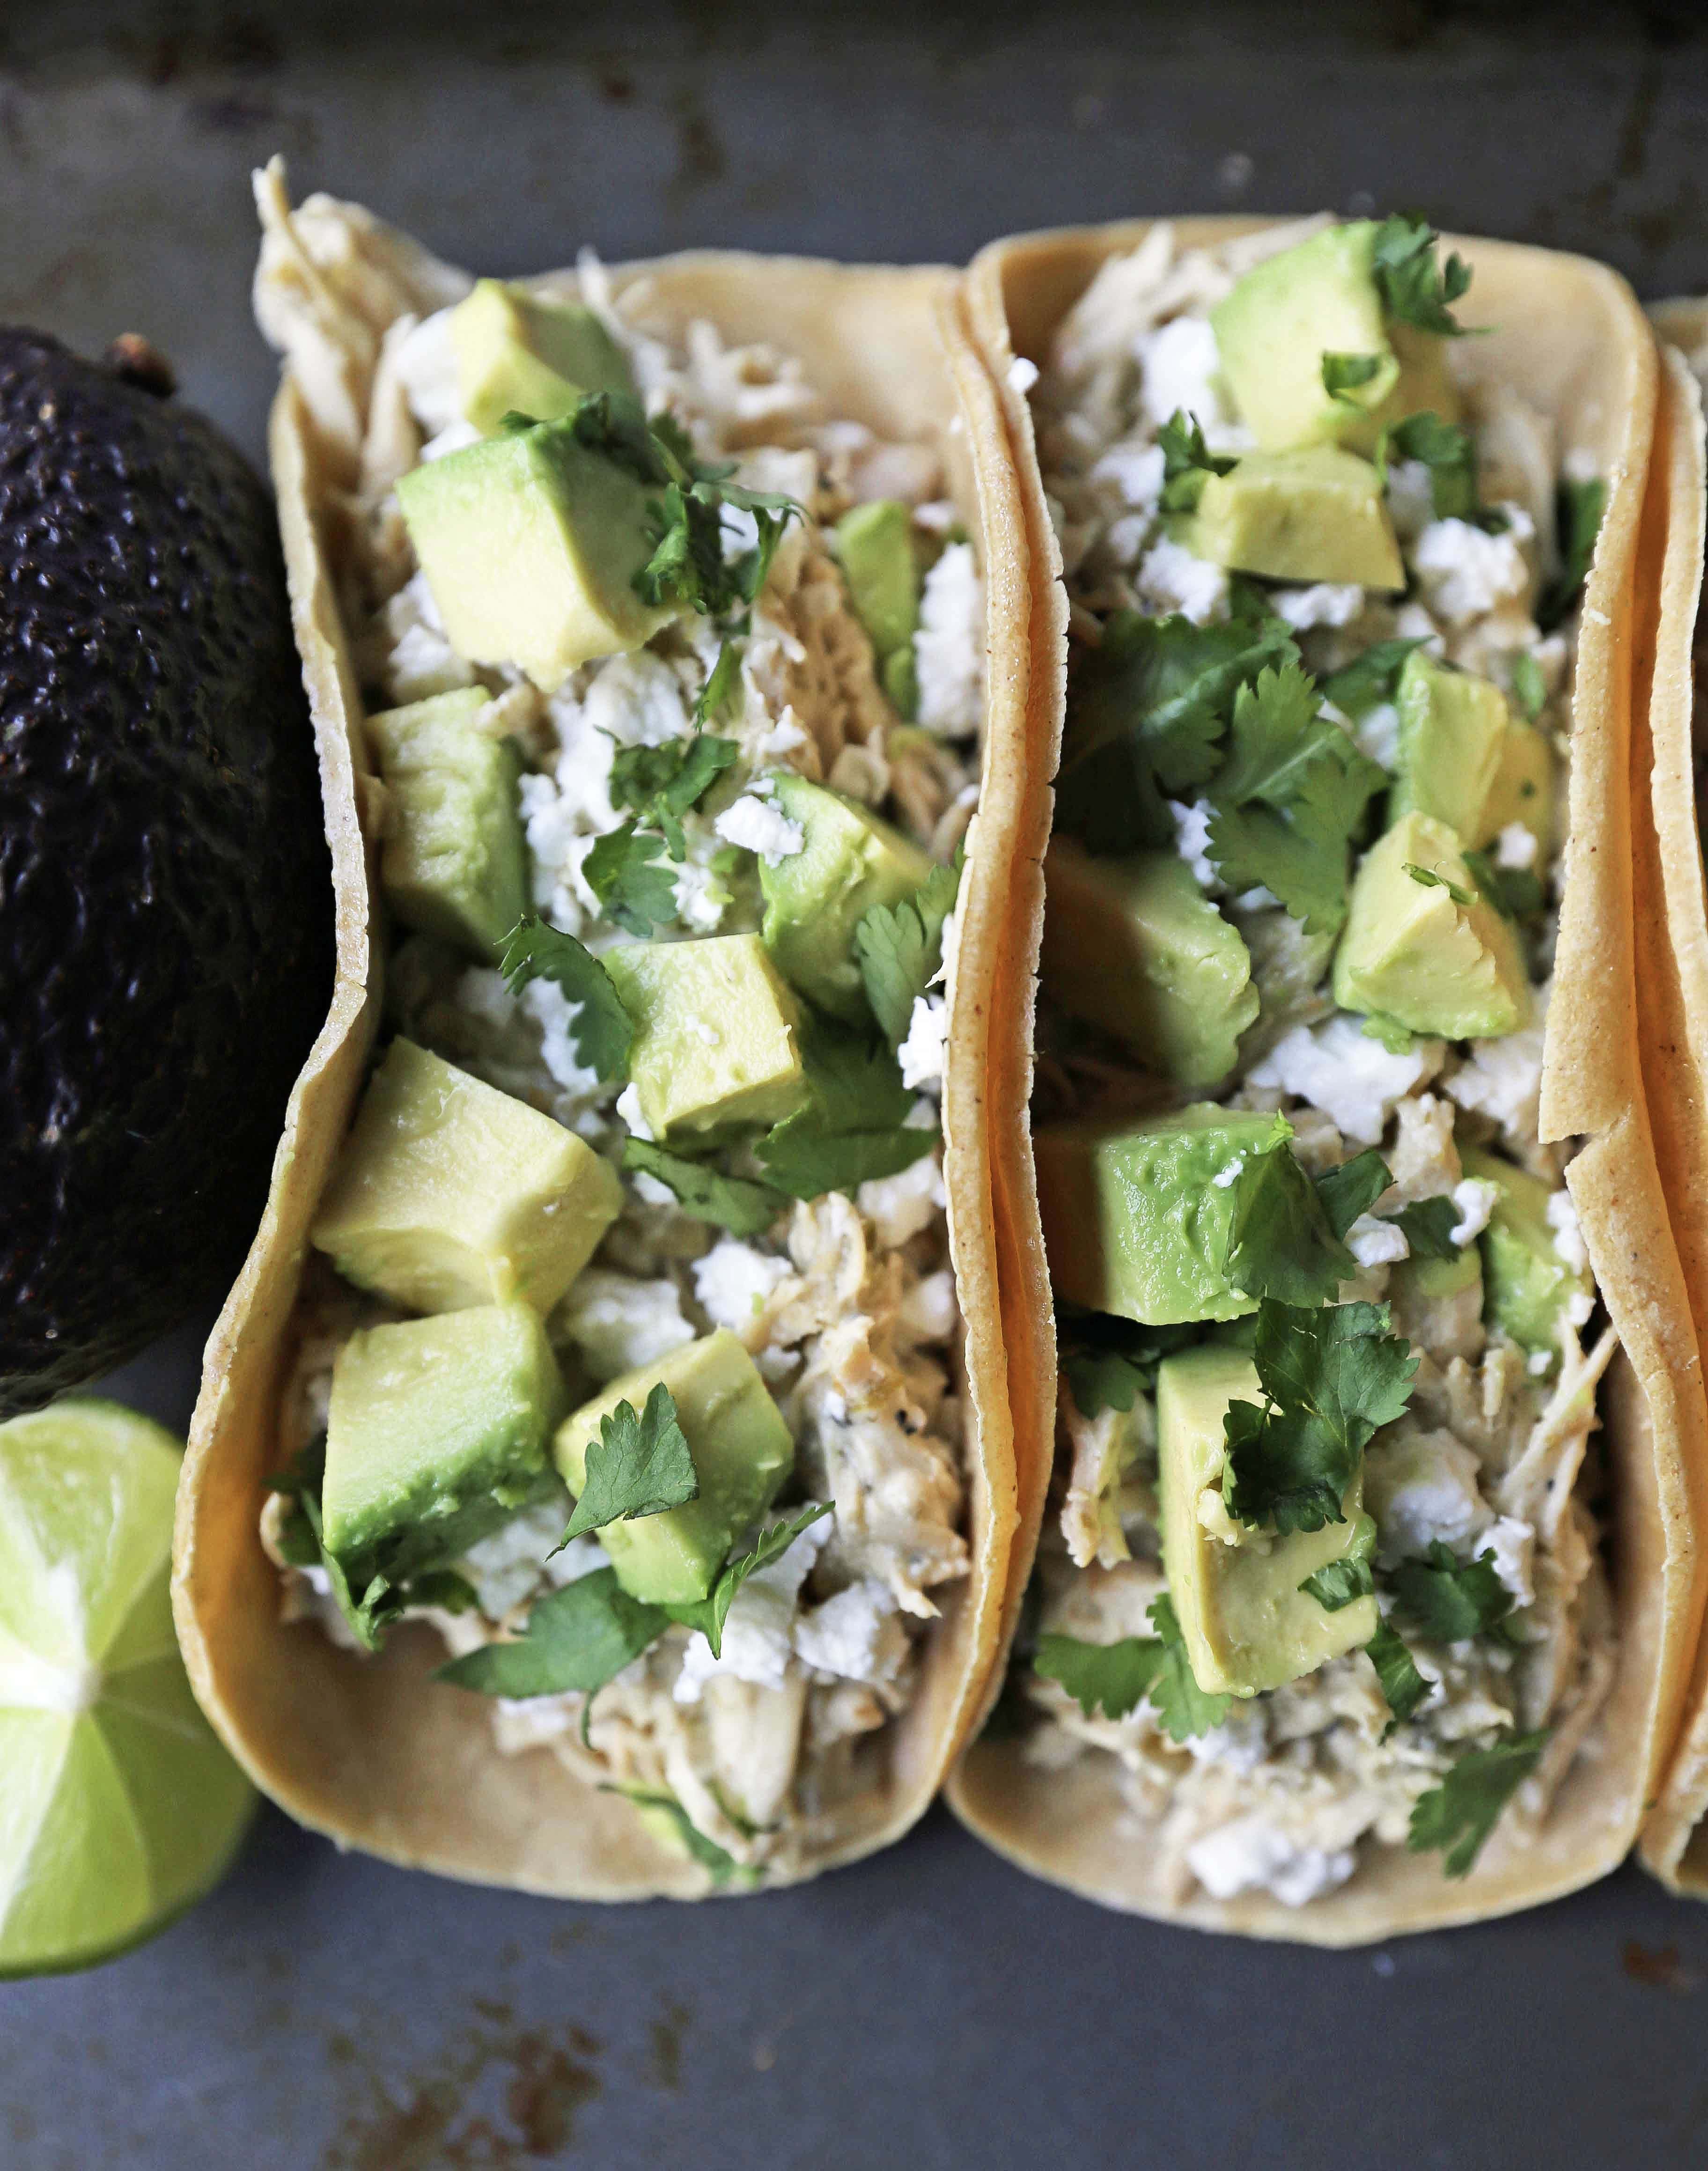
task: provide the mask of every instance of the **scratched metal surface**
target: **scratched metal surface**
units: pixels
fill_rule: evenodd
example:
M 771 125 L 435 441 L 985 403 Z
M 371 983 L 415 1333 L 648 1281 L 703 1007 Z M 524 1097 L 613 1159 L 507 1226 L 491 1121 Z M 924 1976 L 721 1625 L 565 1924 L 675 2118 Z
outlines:
M 1111 1917 L 1008 1871 L 939 1815 L 891 1855 L 801 1892 L 691 1911 L 554 1906 L 415 1879 L 336 1852 L 268 1815 L 225 1889 L 154 1945 L 90 1976 L 0 1988 L 0 2163 L 8 2171 L 440 2171 L 551 2163 L 735 2163 L 768 2171 L 1153 2162 L 1325 2171 L 1379 2161 L 1464 2171 L 1708 2161 L 1708 1913 L 1673 1904 L 1634 1873 L 1519 1921 L 1339 1959 L 1239 1947 Z M 1692 10 L 1358 4 L 1299 8 L 1095 7 L 735 9 L 490 9 L 417 5 L 403 24 L 345 1 L 201 12 L 195 7 L 0 4 L 0 319 L 40 323 L 89 348 L 137 328 L 175 356 L 187 391 L 256 450 L 272 370 L 247 320 L 249 166 L 282 147 L 298 181 L 366 198 L 456 259 L 503 272 L 563 260 L 585 239 L 613 256 L 712 241 L 878 256 L 960 258 L 999 230 L 1138 211 L 1416 205 L 1443 223 L 1594 251 L 1652 294 L 1708 288 L 1708 231 L 1695 166 L 1708 118 L 1708 55 Z M 117 1391 L 181 1428 L 194 1397 L 195 1324 L 120 1377 Z

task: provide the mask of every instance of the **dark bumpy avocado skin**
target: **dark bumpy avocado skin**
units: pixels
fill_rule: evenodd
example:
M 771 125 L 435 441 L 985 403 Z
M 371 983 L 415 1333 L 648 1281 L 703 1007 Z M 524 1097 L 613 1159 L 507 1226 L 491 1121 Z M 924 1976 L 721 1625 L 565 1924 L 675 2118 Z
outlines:
M 206 421 L 28 330 L 0 330 L 0 1417 L 30 1407 L 126 1357 L 231 1277 L 259 1220 L 287 1091 L 327 1009 L 333 907 L 318 783 L 272 508 L 260 480 Z

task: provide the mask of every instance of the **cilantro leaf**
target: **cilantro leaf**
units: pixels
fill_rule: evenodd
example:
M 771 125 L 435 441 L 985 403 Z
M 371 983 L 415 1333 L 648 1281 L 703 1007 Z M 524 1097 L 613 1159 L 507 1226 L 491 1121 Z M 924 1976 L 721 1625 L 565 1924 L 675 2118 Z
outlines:
M 642 822 L 662 831 L 672 858 L 679 863 L 685 855 L 685 839 L 679 817 L 696 805 L 719 775 L 737 760 L 739 749 L 736 741 L 704 732 L 656 746 L 618 746 L 613 753 L 610 795 L 615 806 L 635 811 Z
M 1233 1700 L 1229 1695 L 1207 1693 L 1200 1687 L 1191 1670 L 1171 1596 L 1165 1593 L 1148 1608 L 1148 1617 L 1157 1631 L 1165 1653 L 1148 1692 L 1163 1728 L 1177 1744 L 1207 1733 L 1223 1723 Z
M 1388 1579 L 1403 1616 L 1419 1634 L 1433 1643 L 1464 1642 L 1498 1627 L 1513 1611 L 1514 1600 L 1497 1573 L 1493 1552 L 1486 1551 L 1468 1563 L 1459 1562 L 1445 1543 L 1432 1541 L 1425 1557 L 1401 1561 Z
M 1229 1186 L 1230 1216 L 1223 1269 L 1232 1285 L 1247 1295 L 1304 1308 L 1333 1300 L 1340 1283 L 1357 1274 L 1356 1261 L 1335 1232 L 1321 1197 L 1285 1143 L 1271 1150 L 1247 1154 Z
M 683 1852 L 709 1873 L 715 1889 L 734 1882 L 750 1890 L 762 1882 L 761 1872 L 752 1866 L 738 1863 L 730 1853 L 697 1827 L 679 1800 L 672 1793 L 634 1784 L 602 1783 L 600 1791 L 620 1795 L 639 1809 L 649 1809 L 669 1822 Z
M 1412 1808 L 1407 1845 L 1412 1852 L 1445 1848 L 1444 1873 L 1455 1878 L 1467 1874 L 1509 1800 L 1539 1763 L 1550 1731 L 1546 1729 L 1505 1739 L 1489 1750 L 1468 1750 L 1460 1755 L 1440 1783 L 1421 1796 Z
M 1207 855 L 1230 889 L 1267 887 L 1309 932 L 1336 933 L 1346 916 L 1352 840 L 1373 795 L 1386 787 L 1385 772 L 1360 752 L 1346 731 L 1316 714 L 1320 699 L 1314 681 L 1295 663 L 1261 670 L 1254 684 L 1241 685 L 1234 700 L 1227 759 L 1207 793 L 1214 812 L 1209 826 Z
M 1530 651 L 1520 651 L 1511 664 L 1512 692 L 1527 720 L 1534 723 L 1546 704 L 1547 690 L 1539 667 Z
M 1404 862 L 1404 871 L 1421 887 L 1443 888 L 1455 904 L 1467 909 L 1475 902 L 1472 893 L 1435 871 L 1416 864 Z
M 1417 1668 L 1404 1641 L 1389 1623 L 1383 1622 L 1365 1648 L 1376 1670 L 1379 1685 L 1396 1725 L 1408 1719 L 1428 1695 L 1430 1684 Z
M 656 926 L 672 923 L 677 915 L 674 877 L 668 865 L 656 860 L 664 841 L 655 834 L 640 833 L 633 820 L 598 838 L 583 861 L 583 875 L 607 916 L 624 930 L 644 941 Z
M 863 1182 L 901 1172 L 935 1145 L 938 1132 L 906 1123 L 913 1104 L 891 1051 L 863 1036 L 814 1018 L 808 1031 L 804 1056 L 812 1098 L 808 1107 L 778 1126 L 754 1150 L 769 1182 L 792 1197 L 810 1200 L 833 1190 L 850 1193 Z
M 1197 1323 L 1160 1327 L 1146 1326 L 1111 1315 L 1064 1309 L 1057 1316 L 1062 1343 L 1061 1366 L 1082 1416 L 1092 1419 L 1106 1407 L 1130 1412 L 1139 1391 L 1151 1391 L 1161 1359 L 1197 1337 Z
M 1112 1721 L 1125 1718 L 1148 1695 L 1168 1654 L 1161 1638 L 1127 1637 L 1104 1645 L 1063 1634 L 1046 1633 L 1039 1636 L 1032 1667 L 1036 1673 L 1058 1682 L 1089 1718 L 1100 1711 Z
M 1394 698 L 1400 673 L 1410 653 L 1427 644 L 1421 639 L 1390 639 L 1373 644 L 1322 683 L 1321 696 L 1355 721 L 1374 707 Z
M 702 1600 L 670 1605 L 662 1609 L 676 1622 L 704 1634 L 715 1657 L 721 1656 L 721 1636 L 732 1601 L 743 1584 L 752 1574 L 779 1558 L 808 1526 L 833 1512 L 832 1502 L 812 1503 L 795 1516 L 765 1530 L 751 1552 L 728 1561 L 720 1571 L 708 1597 Z
M 1386 453 L 1422 463 L 1430 470 L 1432 507 L 1437 519 L 1456 518 L 1483 524 L 1483 512 L 1479 496 L 1476 448 L 1470 434 L 1446 422 L 1432 411 L 1422 411 L 1407 417 L 1386 431 Z
M 914 1001 L 924 994 L 940 965 L 942 930 L 957 898 L 961 871 L 958 865 L 934 866 L 913 895 L 892 907 L 874 906 L 864 914 L 854 930 L 863 984 L 875 1017 L 892 1048 L 899 1046 L 908 1033 Z
M 664 1609 L 636 1600 L 621 1588 L 613 1568 L 605 1567 L 549 1593 L 532 1606 L 523 1634 L 515 1641 L 490 1643 L 440 1667 L 435 1678 L 484 1694 L 517 1698 L 578 1691 L 591 1696 L 650 1646 L 669 1624 Z
M 1378 355 L 1324 351 L 1321 356 L 1321 378 L 1325 390 L 1335 399 L 1355 409 L 1362 404 L 1350 399 L 1351 393 L 1375 378 L 1383 366 L 1383 358 Z
M 631 394 L 606 392 L 583 395 L 569 419 L 574 440 L 585 449 L 597 453 L 647 485 L 662 484 L 670 477 L 664 454 L 670 440 L 663 430 L 650 425 L 641 405 Z M 533 426 L 531 422 L 514 415 L 505 417 L 503 426 Z
M 1542 878 L 1532 869 L 1503 869 L 1482 853 L 1468 851 L 1463 855 L 1481 894 L 1505 917 L 1514 920 L 1540 909 L 1546 898 Z
M 576 1007 L 567 1026 L 578 1061 L 603 1082 L 626 1076 L 633 1037 L 633 1025 L 603 965 L 576 938 L 533 915 L 527 915 L 506 936 L 499 968 L 510 992 L 517 996 L 530 981 L 543 977 L 553 980 Z
M 1390 1171 L 1378 1150 L 1368 1149 L 1314 1179 L 1315 1189 L 1336 1239 L 1343 1239 L 1354 1221 L 1370 1209 L 1392 1181 Z
M 1460 336 L 1465 330 L 1451 315 L 1451 306 L 1464 294 L 1470 281 L 1470 270 L 1455 253 L 1442 266 L 1434 255 L 1438 235 L 1426 222 L 1396 215 L 1384 218 L 1379 228 L 1373 249 L 1373 271 L 1386 314 L 1391 319 L 1444 337 Z
M 1417 1360 L 1405 1340 L 1391 1333 L 1389 1307 L 1362 1302 L 1308 1311 L 1266 1299 L 1259 1305 L 1253 1353 L 1266 1405 L 1235 1402 L 1226 1412 L 1223 1494 L 1230 1515 L 1252 1525 L 1271 1523 L 1282 1536 L 1344 1520 L 1341 1502 L 1364 1448 L 1377 1429 L 1399 1418 L 1407 1404 Z
M 1267 666 L 1297 660 L 1298 651 L 1289 629 L 1278 618 L 1237 616 L 1202 628 L 1180 614 L 1157 619 L 1122 610 L 1107 619 L 1100 646 L 1079 660 L 1071 698 L 1070 732 L 1057 789 L 1057 820 L 1094 852 L 1117 852 L 1173 843 L 1175 828 L 1163 795 L 1185 792 L 1213 775 L 1234 693 Z
M 280 1551 L 291 1565 L 324 1570 L 335 1605 L 362 1649 L 372 1653 L 379 1649 L 386 1630 L 409 1607 L 431 1605 L 455 1612 L 463 1611 L 474 1601 L 474 1593 L 464 1579 L 450 1569 L 425 1564 L 401 1573 L 370 1573 L 358 1593 L 343 1560 L 325 1547 L 320 1501 L 326 1443 L 323 1434 L 300 1453 L 288 1471 L 269 1481 L 270 1489 L 286 1496 L 292 1504 L 280 1535 Z
M 586 1445 L 584 1486 L 557 1551 L 573 1539 L 618 1520 L 631 1520 L 667 1511 L 697 1497 L 700 1488 L 688 1441 L 680 1427 L 674 1398 L 661 1381 L 654 1386 L 640 1413 L 625 1399 L 600 1421 L 600 1439 Z
M 1397 1225 L 1405 1236 L 1412 1257 L 1447 1260 L 1459 1257 L 1461 1247 L 1453 1241 L 1452 1232 L 1460 1220 L 1459 1210 L 1450 1197 L 1439 1196 L 1407 1204 L 1384 1218 Z
M 725 1175 L 714 1166 L 682 1156 L 631 1135 L 624 1144 L 622 1165 L 625 1171 L 646 1172 L 673 1192 L 684 1213 L 744 1238 L 768 1229 L 788 1203 L 784 1194 L 763 1184 Z
M 723 713 L 734 697 L 740 682 L 741 655 L 736 645 L 736 638 L 747 630 L 748 619 L 745 616 L 722 641 L 716 660 L 694 704 L 693 721 L 698 729 Z
M 1560 571 L 1549 580 L 1536 605 L 1536 622 L 1544 634 L 1554 630 L 1568 615 L 1589 572 L 1606 503 L 1606 485 L 1595 479 L 1584 481 L 1561 480 L 1556 496 L 1556 534 L 1561 562 Z
M 1326 1611 L 1336 1611 L 1373 1593 L 1373 1573 L 1368 1556 L 1356 1556 L 1331 1560 L 1303 1580 L 1298 1588 L 1316 1599 Z
M 1228 474 L 1236 464 L 1235 458 L 1214 457 L 1208 452 L 1202 428 L 1196 417 L 1179 409 L 1158 431 L 1158 442 L 1165 454 L 1165 480 L 1159 503 L 1165 512 L 1188 512 L 1196 508 L 1207 479 Z

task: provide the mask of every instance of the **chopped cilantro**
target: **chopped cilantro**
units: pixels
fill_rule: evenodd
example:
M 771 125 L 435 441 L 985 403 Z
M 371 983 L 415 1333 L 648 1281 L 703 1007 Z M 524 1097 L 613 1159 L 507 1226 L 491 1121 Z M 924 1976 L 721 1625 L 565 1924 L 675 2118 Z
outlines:
M 1089 1718 L 1100 1711 L 1111 1720 L 1125 1719 L 1149 1693 L 1168 1654 L 1160 1638 L 1127 1637 L 1108 1643 L 1094 1643 L 1063 1634 L 1045 1633 L 1039 1636 L 1033 1665 L 1035 1672 L 1058 1682 Z
M 1324 351 L 1321 357 L 1321 378 L 1325 390 L 1337 401 L 1357 409 L 1362 404 L 1350 399 L 1350 394 L 1374 378 L 1383 366 L 1381 357 L 1378 355 Z
M 1452 1878 L 1467 1874 L 1510 1798 L 1539 1763 L 1550 1733 L 1546 1729 L 1508 1739 L 1487 1750 L 1468 1750 L 1459 1756 L 1440 1783 L 1421 1796 L 1412 1808 L 1407 1845 L 1414 1852 L 1445 1848 L 1444 1873 Z
M 1258 1308 L 1253 1354 L 1266 1404 L 1234 1402 L 1223 1419 L 1227 1449 L 1222 1488 L 1229 1514 L 1251 1525 L 1272 1523 L 1279 1534 L 1315 1530 L 1344 1519 L 1341 1503 L 1365 1446 L 1376 1430 L 1403 1414 L 1417 1361 L 1405 1339 L 1391 1333 L 1389 1307 L 1362 1302 L 1308 1311 L 1265 1298 Z
M 1472 893 L 1433 870 L 1412 863 L 1404 863 L 1404 871 L 1414 882 L 1425 887 L 1438 887 L 1445 890 L 1454 903 L 1461 908 L 1470 907 L 1475 901 Z
M 1228 756 L 1207 795 L 1214 811 L 1209 827 L 1207 853 L 1226 884 L 1235 892 L 1261 885 L 1271 890 L 1309 932 L 1336 933 L 1346 918 L 1351 841 L 1373 795 L 1386 786 L 1386 774 L 1359 751 L 1345 731 L 1319 715 L 1316 683 L 1295 663 L 1262 669 L 1254 684 L 1241 684 L 1234 698 Z
M 1148 1693 L 1165 1730 L 1178 1743 L 1201 1735 L 1223 1723 L 1233 1700 L 1229 1695 L 1207 1693 L 1200 1687 L 1191 1670 L 1171 1597 L 1165 1593 L 1152 1603 L 1147 1613 L 1164 1647 L 1164 1657 Z
M 1373 644 L 1322 683 L 1321 695 L 1354 721 L 1373 708 L 1394 698 L 1400 673 L 1409 654 L 1427 644 L 1420 639 L 1390 639 Z
M 735 642 L 748 630 L 749 619 L 746 614 L 725 636 L 710 673 L 694 703 L 693 719 L 696 727 L 703 727 L 725 710 L 733 699 L 740 682 L 741 654 Z
M 1314 1179 L 1316 1192 L 1336 1239 L 1343 1239 L 1354 1221 L 1368 1211 L 1392 1181 L 1390 1171 L 1378 1150 L 1368 1149 Z
M 708 1597 L 701 1601 L 671 1605 L 663 1609 L 677 1623 L 704 1633 L 715 1657 L 720 1656 L 722 1633 L 733 1599 L 749 1576 L 779 1558 L 808 1526 L 833 1512 L 831 1502 L 812 1503 L 795 1517 L 765 1530 L 751 1552 L 728 1561 L 720 1571 Z
M 1606 502 L 1606 486 L 1599 479 L 1577 482 L 1562 480 L 1556 495 L 1556 532 L 1561 569 L 1549 580 L 1537 603 L 1536 623 L 1544 633 L 1554 630 L 1568 615 L 1589 572 Z
M 1541 879 L 1532 869 L 1502 868 L 1486 853 L 1466 851 L 1464 858 L 1480 893 L 1507 918 L 1516 919 L 1541 909 L 1545 894 Z
M 653 834 L 640 832 L 633 820 L 598 838 L 583 861 L 583 875 L 607 916 L 629 934 L 645 941 L 655 925 L 670 925 L 677 917 L 675 878 L 668 865 L 656 859 L 664 840 Z
M 934 866 L 912 897 L 892 907 L 874 906 L 864 914 L 855 927 L 855 942 L 865 989 L 875 1017 L 891 1048 L 897 1048 L 908 1034 L 914 1001 L 924 994 L 942 962 L 942 930 L 956 900 L 961 868 L 956 865 Z
M 1248 1295 L 1303 1308 L 1332 1301 L 1341 1283 L 1357 1273 L 1356 1262 L 1335 1231 L 1320 1195 L 1289 1150 L 1284 1145 L 1274 1151 L 1247 1153 L 1229 1189 L 1231 1209 L 1223 1270 L 1233 1286 Z
M 681 1802 L 670 1793 L 639 1785 L 602 1783 L 601 1791 L 620 1795 L 638 1808 L 649 1809 L 668 1820 L 684 1852 L 709 1872 L 715 1889 L 734 1882 L 749 1890 L 758 1886 L 762 1880 L 760 1870 L 741 1863 L 695 1825 Z
M 1539 667 L 1530 651 L 1521 651 L 1513 660 L 1511 667 L 1511 689 L 1527 719 L 1534 723 L 1539 716 L 1547 700 L 1547 691 Z
M 680 1427 L 673 1396 L 661 1381 L 654 1386 L 640 1413 L 626 1400 L 619 1401 L 612 1413 L 601 1418 L 599 1440 L 586 1444 L 584 1486 L 559 1549 L 573 1539 L 618 1520 L 634 1520 L 665 1512 L 697 1497 L 700 1488 L 688 1442 Z
M 768 1229 L 789 1202 L 784 1194 L 763 1183 L 726 1176 L 712 1166 L 669 1152 L 654 1144 L 630 1136 L 624 1143 L 622 1164 L 625 1171 L 645 1172 L 667 1186 L 675 1195 L 683 1211 L 692 1217 L 723 1228 L 737 1236 L 750 1236 Z
M 1496 1571 L 1494 1553 L 1486 1551 L 1470 1563 L 1460 1563 L 1447 1546 L 1438 1541 L 1432 1542 L 1426 1557 L 1402 1561 L 1388 1579 L 1405 1621 L 1428 1641 L 1449 1643 L 1464 1641 L 1494 1630 L 1507 1619 L 1515 1602 Z
M 682 862 L 687 846 L 680 817 L 696 805 L 719 775 L 737 760 L 739 750 L 736 741 L 704 732 L 656 746 L 618 746 L 612 755 L 611 796 L 614 806 L 634 811 L 642 823 L 661 831 L 672 860 Z
M 1438 263 L 1435 253 L 1438 235 L 1426 222 L 1395 214 L 1383 220 L 1375 239 L 1373 262 L 1374 278 L 1388 317 L 1445 338 L 1462 335 L 1464 330 L 1451 314 L 1451 306 L 1469 289 L 1470 270 L 1456 254 L 1449 255 L 1444 265 Z
M 464 1579 L 448 1568 L 426 1565 L 397 1579 L 378 1572 L 369 1576 L 358 1595 L 342 1561 L 325 1547 L 320 1502 L 326 1443 L 323 1434 L 296 1458 L 289 1471 L 270 1480 L 270 1488 L 291 1501 L 281 1535 L 281 1552 L 291 1565 L 323 1569 L 338 1609 L 362 1648 L 372 1653 L 379 1649 L 386 1629 L 408 1608 L 431 1605 L 457 1613 L 474 1603 L 474 1594 Z
M 850 1193 L 863 1182 L 901 1172 L 933 1148 L 939 1134 L 905 1122 L 913 1104 L 891 1050 L 821 1019 L 813 1019 L 806 1041 L 806 1066 L 812 1095 L 811 1106 L 778 1126 L 754 1150 L 769 1182 L 792 1197 L 811 1200 L 833 1190 Z
M 1384 1218 L 1398 1225 L 1406 1237 L 1411 1254 L 1415 1257 L 1447 1260 L 1457 1257 L 1462 1247 L 1454 1241 L 1452 1233 L 1461 1218 L 1459 1209 L 1450 1197 L 1438 1196 L 1406 1204 Z
M 1208 452 L 1202 429 L 1196 417 L 1177 409 L 1170 420 L 1160 426 L 1157 437 L 1165 456 L 1165 480 L 1159 503 L 1165 512 L 1189 512 L 1196 508 L 1207 479 L 1228 474 L 1236 464 L 1234 458 L 1214 457 Z
M 1407 1721 L 1428 1695 L 1430 1684 L 1418 1669 L 1401 1637 L 1384 1621 L 1366 1646 L 1395 1725 Z
M 1486 526 L 1491 519 L 1505 526 L 1504 516 L 1484 512 L 1479 499 L 1476 448 L 1470 434 L 1446 422 L 1430 410 L 1408 416 L 1385 432 L 1386 454 L 1422 463 L 1430 471 L 1432 512 L 1438 519 L 1457 518 Z
M 1115 1316 L 1063 1309 L 1058 1315 L 1057 1327 L 1062 1345 L 1060 1364 L 1082 1417 L 1092 1419 L 1106 1407 L 1130 1412 L 1138 1392 L 1154 1388 L 1157 1367 L 1162 1359 L 1195 1338 L 1199 1330 L 1196 1323 L 1162 1327 L 1144 1326 Z
M 1298 1588 L 1316 1599 L 1326 1611 L 1337 1611 L 1373 1592 L 1373 1574 L 1368 1556 L 1353 1556 L 1331 1561 L 1306 1578 Z
M 633 1036 L 633 1025 L 603 966 L 578 940 L 533 915 L 527 915 L 506 936 L 499 968 L 511 993 L 518 995 L 530 981 L 543 977 L 554 981 L 574 1006 L 566 1027 L 579 1063 L 593 1072 L 602 1083 L 626 1076 Z
M 490 1643 L 439 1668 L 436 1678 L 483 1694 L 518 1698 L 580 1691 L 591 1701 L 594 1693 L 651 1644 L 669 1624 L 664 1609 L 633 1598 L 618 1583 L 614 1568 L 605 1567 L 549 1593 L 533 1605 L 522 1635 L 513 1641 Z

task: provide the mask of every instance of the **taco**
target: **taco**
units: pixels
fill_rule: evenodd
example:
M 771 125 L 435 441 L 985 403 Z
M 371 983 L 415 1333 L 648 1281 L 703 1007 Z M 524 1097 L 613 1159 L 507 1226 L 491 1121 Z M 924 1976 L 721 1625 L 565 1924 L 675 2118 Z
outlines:
M 950 1786 L 962 1820 L 1019 1865 L 1107 1904 L 1202 1927 L 1341 1945 L 1507 1911 L 1593 1879 L 1631 1846 L 1679 1714 L 1703 1594 L 1691 1486 L 1705 1434 L 1697 1342 L 1662 1194 L 1639 1069 L 1630 832 L 1635 554 L 1656 403 L 1655 346 L 1623 282 L 1582 260 L 1484 241 L 1444 243 L 1415 221 L 1141 222 L 994 244 L 971 269 L 969 307 L 1021 461 L 1039 612 L 1067 602 L 1065 726 L 1049 856 L 1033 1114 L 1041 1230 L 1004 1230 L 1004 1274 L 1060 1340 L 1055 1395 L 1045 1330 L 1009 1355 L 1025 1541 L 1005 1609 L 1019 1627 L 1005 1692 Z
M 1017 1504 L 995 1275 L 995 1200 L 1025 1193 L 1022 1075 L 1029 961 L 998 971 L 1015 927 L 1009 861 L 1042 822 L 1043 785 L 1025 760 L 1028 576 L 1010 453 L 989 384 L 955 317 L 951 275 L 707 253 L 506 285 L 453 271 L 358 208 L 317 196 L 292 211 L 278 163 L 260 177 L 259 321 L 286 358 L 270 446 L 338 885 L 340 966 L 335 1008 L 295 1093 L 265 1223 L 210 1346 L 179 1505 L 174 1593 L 185 1658 L 203 1705 L 256 1782 L 299 1820 L 399 1863 L 551 1894 L 610 1899 L 787 1883 L 885 1845 L 920 1815 L 977 1718 L 994 1667 Z

